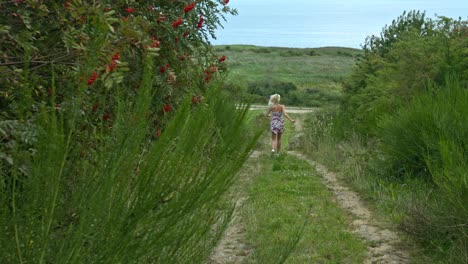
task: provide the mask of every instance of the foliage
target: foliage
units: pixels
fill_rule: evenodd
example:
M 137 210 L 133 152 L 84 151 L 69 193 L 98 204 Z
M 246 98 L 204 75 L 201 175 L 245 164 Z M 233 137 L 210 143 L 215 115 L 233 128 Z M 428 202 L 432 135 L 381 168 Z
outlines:
M 238 110 L 216 89 L 210 91 L 203 104 L 194 107 L 188 99 L 182 106 L 156 142 L 148 141 L 147 136 L 149 118 L 143 114 L 151 108 L 152 76 L 147 74 L 135 102 L 129 101 L 123 93 L 118 103 L 116 121 L 110 135 L 104 139 L 96 150 L 93 159 L 79 157 L 81 149 L 74 148 L 78 136 L 63 113 L 42 107 L 36 125 L 41 128 L 35 146 L 37 153 L 32 161 L 31 172 L 27 178 L 21 176 L 17 167 L 13 167 L 12 178 L 2 176 L 1 204 L 0 221 L 2 228 L 0 259 L 3 263 L 20 262 L 69 262 L 76 263 L 113 262 L 140 263 L 144 262 L 163 263 L 204 263 L 229 220 L 230 210 L 219 198 L 233 181 L 237 171 L 246 159 L 256 139 L 255 134 L 248 133 L 245 129 L 246 106 Z
M 425 94 L 414 98 L 409 105 L 402 108 L 395 114 L 390 115 L 381 121 L 379 137 L 381 139 L 380 148 L 383 155 L 383 160 L 390 168 L 382 167 L 393 177 L 421 177 L 434 185 L 434 192 L 427 192 L 427 198 L 423 201 L 414 201 L 408 208 L 409 216 L 404 223 L 406 230 L 415 234 L 417 238 L 429 248 L 439 251 L 433 244 L 437 244 L 444 249 L 445 253 L 450 256 L 451 263 L 462 263 L 466 261 L 468 233 L 468 209 L 466 205 L 468 201 L 467 167 L 468 159 L 466 155 L 468 147 L 468 126 L 466 119 L 468 112 L 468 89 L 460 85 L 459 81 L 450 77 L 444 87 L 434 87 Z
M 425 13 L 415 10 L 408 12 L 404 11 L 402 15 L 395 20 L 393 20 L 391 25 L 386 25 L 382 30 L 379 36 L 372 35 L 367 37 L 363 46 L 364 50 L 368 52 L 376 53 L 382 56 L 386 53 L 391 49 L 393 44 L 397 42 L 404 33 L 415 29 L 419 31 L 420 35 L 424 36 L 432 33 L 433 27 L 431 20 L 426 20 Z
M 376 136 L 377 122 L 381 115 L 386 113 L 388 109 L 395 109 L 409 101 L 412 97 L 424 92 L 428 82 L 443 83 L 444 76 L 448 74 L 457 74 L 464 83 L 468 78 L 466 74 L 466 65 L 467 21 L 457 20 L 441 17 L 435 20 L 425 18 L 424 13 L 414 12 L 405 13 L 390 25 L 382 30 L 381 37 L 368 37 L 364 46 L 365 56 L 358 61 L 351 78 L 345 83 L 341 115 L 350 121 L 351 128 L 363 135 Z
M 380 148 L 385 160 L 391 167 L 391 171 L 400 176 L 408 175 L 426 177 L 431 177 L 429 165 L 439 167 L 442 163 L 442 157 L 440 143 L 444 142 L 455 145 L 462 153 L 467 150 L 468 126 L 466 119 L 468 112 L 468 91 L 455 79 L 448 79 L 446 84 L 442 87 L 433 87 L 426 93 L 415 98 L 406 106 L 400 108 L 398 112 L 386 115 L 379 123 Z
M 253 95 L 258 99 L 254 101 L 262 100 L 265 101 L 265 98 L 269 98 L 270 95 L 278 93 L 282 96 L 282 103 L 288 104 L 290 100 L 289 96 L 292 92 L 297 90 L 297 87 L 293 83 L 266 81 L 262 82 L 248 82 L 247 93 Z
M 246 107 L 237 108 L 221 93 L 217 79 L 225 70 L 224 59 L 212 53 L 208 38 L 220 24 L 225 14 L 236 14 L 224 1 L 205 0 L 193 1 L 86 1 L 82 0 L 54 1 L 1 1 L 0 32 L 0 126 L 0 225 L 3 233 L 0 239 L 0 262 L 75 263 L 204 263 L 229 220 L 231 209 L 220 197 L 230 184 L 254 143 L 257 134 L 245 130 Z
M 75 132 L 81 134 L 81 145 L 86 155 L 98 145 L 97 130 L 102 129 L 109 131 L 116 121 L 117 98 L 123 93 L 131 100 L 135 99 L 140 89 L 143 76 L 143 58 L 153 55 L 153 79 L 152 107 L 145 115 L 151 116 L 153 131 L 152 136 L 156 137 L 156 132 L 163 128 L 184 98 L 193 96 L 197 103 L 206 91 L 207 84 L 224 70 L 224 63 L 212 53 L 208 38 L 220 24 L 225 14 L 235 14 L 236 10 L 231 9 L 224 1 L 203 0 L 194 2 L 190 1 L 87 1 L 83 0 L 51 1 L 1 1 L 0 34 L 0 72 L 3 77 L 0 81 L 0 120 L 7 122 L 18 122 L 19 126 L 29 126 L 35 118 L 41 105 L 54 99 L 53 104 L 48 106 L 68 114 L 67 118 L 76 119 L 76 126 L 82 128 Z M 20 136 L 15 134 L 18 130 L 9 128 L 3 132 L 2 139 L 6 144 Z M 2 157 L 11 157 L 11 150 L 2 146 L 0 152 Z M 4 169 L 11 168 L 5 164 Z M 100 127 L 104 121 L 105 127 Z M 35 130 L 29 127 L 25 130 Z
M 433 164 L 429 165 L 436 187 L 432 193 L 423 198 L 419 201 L 413 201 L 408 207 L 409 217 L 406 218 L 402 226 L 406 230 L 414 235 L 418 241 L 431 251 L 438 255 L 447 263 L 465 263 L 468 259 L 468 248 L 467 244 L 468 236 L 468 209 L 466 205 L 468 200 L 468 190 L 467 177 L 468 165 L 466 154 L 466 149 L 462 150 L 452 142 L 445 142 L 441 141 L 439 146 L 442 160 L 437 165 Z
M 435 260 L 447 261 L 451 263 L 466 263 L 467 220 L 466 150 L 466 131 L 467 101 L 467 21 L 440 17 L 434 20 L 425 18 L 423 13 L 411 12 L 404 14 L 389 26 L 384 28 L 380 37 L 371 36 L 367 38 L 363 57 L 359 59 L 350 78 L 345 82 L 344 93 L 338 115 L 330 114 L 331 119 L 324 119 L 319 115 L 307 123 L 314 124 L 314 128 L 307 127 L 301 146 L 311 155 L 341 172 L 386 216 L 400 226 L 416 240 L 420 242 L 424 253 Z M 322 124 L 313 120 L 329 120 Z

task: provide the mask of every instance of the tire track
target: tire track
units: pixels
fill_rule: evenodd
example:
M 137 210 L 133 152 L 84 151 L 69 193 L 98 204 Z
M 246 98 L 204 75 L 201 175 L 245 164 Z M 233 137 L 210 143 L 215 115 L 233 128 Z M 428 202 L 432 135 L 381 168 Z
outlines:
M 402 244 L 399 234 L 388 229 L 383 228 L 375 221 L 371 211 L 365 206 L 358 194 L 339 182 L 335 173 L 331 172 L 324 166 L 316 162 L 309 159 L 301 153 L 294 151 L 288 151 L 288 154 L 293 155 L 310 163 L 323 178 L 328 188 L 333 192 L 337 199 L 338 204 L 345 210 L 351 213 L 355 219 L 351 225 L 353 232 L 366 241 L 368 245 L 368 257 L 365 263 L 368 264 L 372 263 L 387 264 L 397 264 L 410 263 L 410 258 L 408 253 L 400 248 Z

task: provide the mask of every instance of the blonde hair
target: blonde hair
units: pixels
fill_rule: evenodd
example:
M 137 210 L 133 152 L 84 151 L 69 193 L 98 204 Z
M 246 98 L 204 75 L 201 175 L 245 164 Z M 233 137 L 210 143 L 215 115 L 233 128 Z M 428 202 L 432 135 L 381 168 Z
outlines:
M 268 102 L 269 107 L 272 107 L 278 105 L 280 101 L 281 96 L 278 94 L 274 94 L 270 96 L 269 103 Z

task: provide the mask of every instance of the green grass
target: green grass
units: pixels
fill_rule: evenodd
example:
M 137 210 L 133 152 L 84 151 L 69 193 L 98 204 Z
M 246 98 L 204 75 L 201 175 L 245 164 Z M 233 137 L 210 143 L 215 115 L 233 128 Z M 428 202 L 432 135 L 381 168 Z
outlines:
M 329 117 L 325 118 L 319 113 L 308 114 L 304 122 L 305 135 L 300 140 L 301 151 L 313 159 L 338 172 L 339 177 L 346 182 L 366 200 L 368 206 L 372 209 L 374 217 L 389 228 L 405 231 L 408 236 L 402 236 L 405 246 L 411 255 L 411 263 L 466 263 L 466 250 L 462 247 L 467 244 L 460 243 L 461 239 L 466 232 L 463 224 L 446 223 L 464 214 L 461 209 L 453 210 L 457 208 L 446 201 L 450 191 L 443 191 L 426 180 L 408 175 L 404 179 L 398 178 L 393 174 L 384 174 L 382 163 L 377 159 L 382 155 L 374 149 L 372 143 L 366 145 L 364 140 L 354 134 L 343 140 L 338 140 L 333 136 L 332 126 L 337 120 Z M 456 169 L 463 168 L 461 163 L 459 168 L 450 168 L 450 175 L 456 175 Z M 458 184 L 457 188 L 463 188 L 463 184 Z M 458 231 L 455 235 L 448 233 Z M 451 192 L 455 193 L 455 187 Z M 467 203 L 458 203 L 462 205 Z
M 274 263 L 281 258 L 282 253 L 295 239 L 298 231 L 304 226 L 302 237 L 286 263 L 362 263 L 365 256 L 366 248 L 364 244 L 351 233 L 348 228 L 349 218 L 333 201 L 334 196 L 326 187 L 312 167 L 306 162 L 290 156 L 282 156 L 272 160 L 266 156 L 262 158 L 262 169 L 255 179 L 249 190 L 250 198 L 244 210 L 245 217 L 247 221 L 248 243 L 255 247 L 250 263 Z
M 256 163 L 256 169 L 252 169 L 248 191 L 249 197 L 241 212 L 246 225 L 247 241 L 254 249 L 247 263 L 281 263 L 284 258 L 289 255 L 285 263 L 362 263 L 366 253 L 366 245 L 348 230 L 350 218 L 334 201 L 334 196 L 326 187 L 320 177 L 308 163 L 286 154 L 273 158 L 268 155 L 262 155 Z M 294 133 L 292 126 L 288 121 L 283 143 L 286 150 L 289 139 Z M 263 141 L 264 145 L 260 149 L 267 154 L 269 149 L 269 132 L 268 139 Z
M 226 65 L 229 73 L 225 83 L 229 87 L 234 87 L 235 93 L 250 94 L 248 90 L 249 84 L 259 88 L 250 99 L 257 103 L 266 102 L 269 95 L 273 93 L 280 93 L 289 104 L 308 106 L 320 106 L 338 103 L 342 90 L 342 81 L 351 74 L 351 70 L 357 59 L 362 54 L 362 50 L 347 48 L 317 48 L 311 49 L 264 47 L 260 47 L 245 45 L 234 45 L 230 46 L 216 46 L 215 49 L 218 54 L 227 56 Z M 288 95 L 279 89 L 289 83 L 298 88 Z M 271 86 L 279 87 L 272 90 Z
M 80 157 L 81 149 L 76 134 L 79 128 L 69 116 L 57 111 L 48 111 L 44 106 L 38 115 L 37 126 L 41 128 L 35 146 L 36 153 L 31 162 L 30 175 L 24 176 L 16 163 L 10 178 L 4 171 L 0 171 L 0 263 L 205 263 L 229 221 L 233 205 L 223 199 L 225 191 L 230 187 L 256 141 L 254 129 L 247 129 L 245 122 L 248 109 L 235 109 L 230 99 L 223 96 L 218 88 L 213 86 L 203 101 L 208 102 L 195 107 L 187 101 L 177 109 L 177 113 L 156 141 L 149 142 L 147 138 L 148 120 L 145 116 L 150 106 L 153 78 L 144 78 L 136 101 L 126 101 L 122 92 L 116 119 L 111 135 L 97 134 L 103 138 L 95 149 L 95 161 L 87 157 Z
M 348 48 L 317 48 L 311 49 L 264 47 L 260 47 L 245 45 L 234 45 L 232 46 L 216 46 L 216 51 L 227 56 L 230 73 L 228 81 L 236 81 L 240 76 L 245 81 L 254 81 L 271 80 L 288 82 L 292 82 L 300 88 L 325 88 L 329 89 L 340 90 L 341 86 L 337 83 L 349 75 L 357 57 L 362 53 L 360 50 Z

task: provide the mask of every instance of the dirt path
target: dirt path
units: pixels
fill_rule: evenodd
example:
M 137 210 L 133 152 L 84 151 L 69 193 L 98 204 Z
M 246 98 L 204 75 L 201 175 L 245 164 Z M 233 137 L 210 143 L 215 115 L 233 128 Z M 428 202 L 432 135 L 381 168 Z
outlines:
M 398 246 L 402 244 L 398 234 L 390 230 L 383 228 L 381 223 L 378 223 L 364 204 L 357 193 L 345 186 L 337 179 L 337 175 L 329 170 L 324 166 L 295 151 L 288 151 L 288 154 L 293 155 L 310 163 L 324 179 L 327 186 L 335 194 L 337 202 L 343 209 L 351 214 L 354 219 L 351 225 L 352 231 L 368 243 L 368 257 L 365 263 L 393 264 L 409 263 L 409 254 Z M 239 183 L 233 186 L 233 191 L 239 193 L 234 216 L 224 236 L 221 240 L 210 259 L 209 264 L 243 263 L 252 251 L 252 248 L 246 244 L 244 236 L 245 230 L 241 216 L 237 213 L 247 198 L 247 194 L 244 187 L 239 189 L 253 179 L 249 178 L 249 170 L 255 169 L 255 160 L 261 153 L 255 150 L 251 155 L 240 175 Z M 295 126 L 296 128 L 296 134 L 302 130 L 302 119 L 297 117 Z M 303 113 L 315 111 L 311 109 L 298 111 L 290 109 L 288 113 Z
M 317 110 L 318 108 L 300 107 L 291 107 L 287 106 L 286 108 L 286 112 L 289 113 L 297 113 L 297 114 L 313 112 Z M 263 110 L 267 111 L 268 110 L 268 106 L 264 105 L 251 105 L 250 110 Z
M 339 182 L 335 173 L 331 172 L 324 166 L 316 162 L 309 159 L 299 152 L 293 151 L 288 151 L 288 153 L 306 161 L 316 168 L 317 172 L 323 177 L 328 188 L 332 190 L 337 199 L 338 204 L 345 210 L 352 214 L 355 219 L 351 225 L 353 232 L 366 241 L 368 245 L 368 250 L 369 254 L 366 263 L 393 264 L 409 263 L 409 254 L 399 247 L 402 243 L 397 234 L 390 230 L 383 228 L 380 223 L 376 222 L 372 214 L 363 203 L 357 193 L 351 190 Z
M 313 166 L 316 170 L 323 178 L 328 188 L 333 192 L 337 199 L 338 204 L 345 210 L 353 215 L 354 219 L 351 225 L 353 232 L 366 241 L 368 245 L 368 257 L 366 263 L 393 264 L 409 263 L 409 253 L 400 248 L 402 243 L 398 234 L 388 229 L 382 227 L 382 224 L 377 222 L 373 216 L 371 211 L 366 207 L 357 193 L 351 190 L 338 180 L 336 174 L 330 171 L 324 166 L 308 158 L 299 152 L 293 151 L 288 151 L 288 153 L 306 161 Z M 297 132 L 302 133 L 302 118 L 298 118 L 295 125 Z
M 213 254 L 210 258 L 208 264 L 236 264 L 243 263 L 250 253 L 251 253 L 252 249 L 245 241 L 245 230 L 244 223 L 240 214 L 239 211 L 247 199 L 247 186 L 252 179 L 250 177 L 252 171 L 256 170 L 256 164 L 255 159 L 259 158 L 260 152 L 256 150 L 251 153 L 251 155 L 241 171 L 239 176 L 239 180 L 230 190 L 229 194 L 236 202 L 234 213 L 230 223 L 224 235 L 218 245 L 215 249 Z

